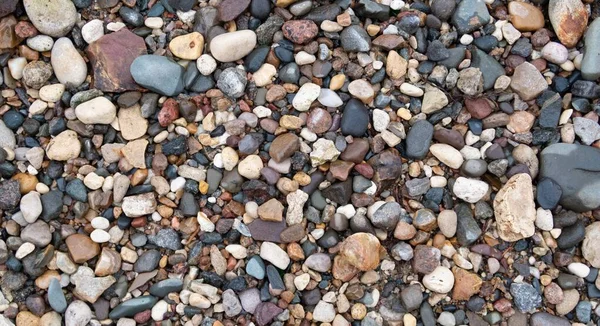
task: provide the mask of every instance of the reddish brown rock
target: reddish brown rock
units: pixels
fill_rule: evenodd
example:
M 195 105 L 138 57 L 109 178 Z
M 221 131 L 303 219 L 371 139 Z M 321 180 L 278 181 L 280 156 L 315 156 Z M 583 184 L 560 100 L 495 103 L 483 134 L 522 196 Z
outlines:
M 361 163 L 356 165 L 355 164 L 354 168 L 357 172 L 366 178 L 371 179 L 373 176 L 374 172 L 373 168 L 369 165 L 365 163 Z
M 334 263 L 332 269 L 332 273 L 334 278 L 340 280 L 344 282 L 348 282 L 356 275 L 360 272 L 355 266 L 351 265 L 345 257 L 338 254 L 334 259 Z
M 387 50 L 391 50 L 396 49 L 402 45 L 406 43 L 406 42 L 403 37 L 399 36 L 400 35 L 384 34 L 386 35 L 382 35 L 378 36 L 374 41 L 373 39 L 372 45 L 381 47 Z
M 477 98 L 473 99 L 469 98 L 465 98 L 465 105 L 472 117 L 478 119 L 482 119 L 488 116 L 492 113 L 493 109 L 492 103 L 488 99 L 484 98 Z
M 465 146 L 465 142 L 463 136 L 457 130 L 449 129 L 439 129 L 434 132 L 434 139 L 439 142 L 450 145 L 459 150 Z
M 178 118 L 179 118 L 179 105 L 177 101 L 169 97 L 164 103 L 158 115 L 158 120 L 161 126 L 165 127 Z
M 91 44 L 86 51 L 93 69 L 93 87 L 105 92 L 123 92 L 129 90 L 141 90 L 142 88 L 136 84 L 130 72 L 130 67 L 132 63 L 138 56 L 147 54 L 146 46 L 142 38 L 134 34 L 127 29 L 123 28 L 117 32 L 105 35 Z
M 225 0 L 220 3 L 218 8 L 219 12 L 220 20 L 226 22 L 231 21 L 238 17 L 239 15 L 243 13 L 250 4 L 251 0 Z
M 308 20 L 290 20 L 285 23 L 282 27 L 284 37 L 297 44 L 304 44 L 311 40 L 316 36 L 318 32 L 318 28 L 316 24 L 312 21 Z
M 394 185 L 400 176 L 402 171 L 402 162 L 398 150 L 392 148 L 382 152 L 379 154 L 372 157 L 368 162 L 374 169 L 373 181 L 377 184 L 377 192 L 380 193 L 385 190 L 389 189 L 393 185 Z
M 138 324 L 144 324 L 147 322 L 151 319 L 151 310 L 146 310 L 135 314 L 133 318 L 136 322 Z
M 564 297 L 563 290 L 556 283 L 552 282 L 545 287 L 543 292 L 545 297 L 550 304 L 557 304 L 561 303 L 564 299 Z
M 569 48 L 574 47 L 582 36 L 586 29 L 588 21 L 588 13 L 582 1 L 578 0 L 550 0 L 548 7 L 548 15 L 555 32 L 562 44 Z
M 26 38 L 36 36 L 38 33 L 37 29 L 29 22 L 25 21 L 19 21 L 15 27 L 15 33 L 21 38 Z
M 379 265 L 380 257 L 380 248 L 381 246 L 379 240 L 373 235 L 369 233 L 355 233 L 345 239 L 341 246 L 340 254 L 347 260 L 349 264 L 362 271 L 367 271 L 375 269 Z
M 314 108 L 310 113 L 307 120 L 307 125 L 308 129 L 318 134 L 324 133 L 328 131 L 332 124 L 332 119 L 331 115 L 328 111 L 321 108 Z
M 254 314 L 257 322 L 259 326 L 270 325 L 272 320 L 284 310 L 273 303 L 269 302 L 260 302 L 256 307 Z
M 482 280 L 477 274 L 471 273 L 461 268 L 455 267 L 453 270 L 455 281 L 452 294 L 452 299 L 457 300 L 468 300 L 472 296 L 479 292 L 482 285 Z
M 73 234 L 66 239 L 65 242 L 69 251 L 74 262 L 80 264 L 85 262 L 95 257 L 99 254 L 100 250 L 99 245 L 91 240 L 87 235 L 81 234 Z
M 351 143 L 345 149 L 340 156 L 341 160 L 357 163 L 357 164 L 362 162 L 365 156 L 369 150 L 369 144 L 367 140 L 361 138 L 357 138 Z
M 434 247 L 425 245 L 419 245 L 414 248 L 413 264 L 413 268 L 415 272 L 423 274 L 428 274 L 433 272 L 436 267 L 440 266 L 441 253 L 440 250 Z
M 13 15 L 2 18 L 0 21 L 0 49 L 8 49 L 13 48 L 19 44 L 22 40 L 15 32 L 15 28 L 17 21 Z
M 352 169 L 354 165 L 354 163 L 340 160 L 335 160 L 337 161 L 332 162 L 330 166 L 330 171 L 335 179 L 342 181 L 345 181 L 348 177 L 349 173 Z
M 274 161 L 280 162 L 290 157 L 299 149 L 300 146 L 299 137 L 292 133 L 285 133 L 275 138 L 271 145 L 269 149 L 269 154 Z
M 259 219 L 255 219 L 252 223 L 248 224 L 248 229 L 249 229 L 253 239 L 259 241 L 266 241 L 280 243 L 282 242 L 280 236 L 280 235 L 286 227 L 286 222 L 283 218 L 280 222 L 272 222 L 266 221 Z

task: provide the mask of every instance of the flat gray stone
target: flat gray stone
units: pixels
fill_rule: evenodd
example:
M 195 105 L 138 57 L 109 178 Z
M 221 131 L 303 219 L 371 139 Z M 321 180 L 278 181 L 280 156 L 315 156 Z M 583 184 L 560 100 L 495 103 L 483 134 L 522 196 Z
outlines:
M 541 153 L 541 157 L 540 178 L 548 177 L 558 183 L 563 191 L 560 202 L 560 204 L 569 209 L 579 212 L 593 210 L 600 207 L 600 168 L 597 163 L 600 161 L 600 150 L 593 147 L 581 145 L 560 143 L 546 147 Z
M 175 96 L 182 92 L 184 88 L 183 76 L 184 72 L 184 68 L 178 64 L 165 57 L 156 55 L 142 55 L 134 60 L 130 68 L 131 74 L 136 83 L 152 91 L 168 96 Z

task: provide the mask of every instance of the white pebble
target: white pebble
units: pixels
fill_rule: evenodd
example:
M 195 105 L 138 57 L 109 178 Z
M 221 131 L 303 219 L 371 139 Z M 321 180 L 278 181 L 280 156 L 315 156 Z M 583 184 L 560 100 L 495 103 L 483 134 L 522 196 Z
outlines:
M 590 268 L 586 265 L 582 263 L 575 262 L 568 264 L 568 270 L 573 274 L 579 277 L 584 278 L 588 276 L 590 272 Z
M 8 66 L 11 76 L 16 80 L 20 80 L 23 76 L 23 70 L 24 68 L 27 64 L 27 59 L 23 57 L 19 57 L 8 60 Z
M 460 39 L 460 43 L 464 45 L 468 45 L 472 43 L 474 39 L 472 38 L 474 37 L 469 34 L 464 34 Z
M 19 259 L 19 260 L 25 257 L 35 250 L 35 245 L 29 242 L 25 242 L 19 247 L 15 254 L 15 258 Z
M 105 218 L 101 216 L 99 216 L 92 219 L 91 224 L 94 229 L 100 229 L 105 230 L 109 228 L 110 226 L 110 222 Z
M 172 192 L 176 192 L 177 191 L 184 188 L 186 180 L 182 177 L 177 177 L 171 181 L 171 183 L 170 187 Z
M 536 216 L 535 225 L 540 229 L 546 231 L 551 231 L 553 228 L 553 216 L 551 211 L 549 210 L 544 209 L 540 207 L 540 208 L 537 209 Z
M 160 17 L 147 17 L 144 23 L 146 27 L 153 29 L 160 29 L 163 25 L 164 23 L 162 18 Z
M 105 231 L 100 229 L 95 229 L 90 235 L 91 240 L 97 243 L 104 243 L 109 241 L 111 237 L 109 233 Z
M 213 73 L 217 66 L 216 60 L 210 55 L 206 54 L 202 54 L 197 60 L 196 65 L 197 63 L 197 68 L 201 74 L 207 76 Z
M 103 22 L 98 19 L 94 19 L 85 24 L 81 29 L 81 33 L 84 40 L 89 44 L 101 38 L 104 34 L 104 29 Z
M 34 50 L 39 52 L 43 52 L 50 51 L 52 48 L 54 44 L 54 40 L 50 36 L 44 35 L 38 35 L 27 39 L 27 46 Z
M 197 216 L 197 220 L 199 224 L 201 231 L 206 232 L 213 232 L 215 229 L 215 225 L 204 213 L 200 212 L 198 212 Z

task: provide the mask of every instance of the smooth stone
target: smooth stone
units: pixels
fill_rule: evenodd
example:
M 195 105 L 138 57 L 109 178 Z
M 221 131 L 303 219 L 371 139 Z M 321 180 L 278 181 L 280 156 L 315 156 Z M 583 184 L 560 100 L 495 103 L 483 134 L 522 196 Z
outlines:
M 86 124 L 110 124 L 115 120 L 116 116 L 116 107 L 111 101 L 104 97 L 100 96 L 93 99 L 80 104 L 75 108 L 75 113 L 78 119 L 82 122 Z
M 538 182 L 537 186 L 536 195 L 536 199 L 538 203 L 542 208 L 547 209 L 554 209 L 558 204 L 562 195 L 562 189 L 560 185 L 553 180 L 549 178 L 543 178 Z
M 62 85 L 72 88 L 79 87 L 85 80 L 87 76 L 87 67 L 86 63 L 69 38 L 64 37 L 58 39 L 54 44 L 51 55 L 51 62 L 55 75 Z
M 470 33 L 487 24 L 488 24 L 491 18 L 488 11 L 486 3 L 484 0 L 463 0 L 458 5 L 452 17 L 452 22 L 460 34 Z
M 522 64 L 516 67 L 512 77 L 510 86 L 519 96 L 522 100 L 527 101 L 534 99 L 548 88 L 547 82 L 535 66 L 528 62 L 523 62 Z
M 411 158 L 416 159 L 421 159 L 425 157 L 429 151 L 429 148 L 434 131 L 433 125 L 425 120 L 418 120 L 409 130 L 406 140 L 406 155 Z
M 552 145 L 545 148 L 541 153 L 541 157 L 540 178 L 546 177 L 553 180 L 559 185 L 562 190 L 562 194 L 560 204 L 567 208 L 579 212 L 593 210 L 600 207 L 600 174 L 597 169 L 592 163 L 600 159 L 600 150 L 592 147 L 581 145 L 560 143 Z
M 92 316 L 92 312 L 88 305 L 84 302 L 79 300 L 75 300 L 70 304 L 65 312 L 65 326 L 74 326 L 87 325 L 90 320 L 91 320 Z
M 152 308 L 159 299 L 149 295 L 145 295 L 147 296 L 142 296 L 128 300 L 120 304 L 116 307 L 110 312 L 109 317 L 114 320 L 124 317 L 132 317 L 137 313 Z
M 529 322 L 531 326 L 545 326 L 549 325 L 560 326 L 568 326 L 572 324 L 565 318 L 560 317 L 550 314 L 546 312 L 535 312 L 530 318 Z
M 131 65 L 130 70 L 132 76 L 136 83 L 155 92 L 168 96 L 173 96 L 182 92 L 184 88 L 183 78 L 184 68 L 165 57 L 154 55 L 143 55 L 136 58 Z
M 64 36 L 71 31 L 77 21 L 78 17 L 77 11 L 72 1 L 66 0 L 24 0 L 23 3 L 28 17 L 36 28 L 38 30 L 43 34 L 58 38 Z
M 318 98 L 320 94 L 321 88 L 320 86 L 312 83 L 304 83 L 300 88 L 292 100 L 292 104 L 295 109 L 299 111 L 307 111 L 312 103 Z
M 363 135 L 367 130 L 369 122 L 369 117 L 367 109 L 365 105 L 356 99 L 350 99 L 344 108 L 343 114 L 341 122 L 341 130 L 343 135 L 351 135 L 355 137 L 359 137 Z
M 596 18 L 588 27 L 584 40 L 585 44 L 583 58 L 581 62 L 581 69 L 582 77 L 587 80 L 594 81 L 600 78 L 600 18 Z
M 341 43 L 344 50 L 350 52 L 366 52 L 370 50 L 371 46 L 371 39 L 365 30 L 358 25 L 351 25 L 343 30 L 340 35 Z
M 534 32 L 544 27 L 544 15 L 542 11 L 538 8 L 532 4 L 521 2 L 513 1 L 508 4 L 508 11 L 510 15 L 510 20 L 513 25 L 520 31 L 525 32 Z
M 242 59 L 253 50 L 257 42 L 257 38 L 255 32 L 248 30 L 239 30 L 241 31 L 232 32 L 219 35 L 213 38 L 210 43 L 211 53 L 215 59 L 221 62 L 230 62 Z
M 550 0 L 548 6 L 548 15 L 553 28 L 560 42 L 568 48 L 571 48 L 575 46 L 585 31 L 588 23 L 588 13 L 582 1 L 578 0 Z
M 59 313 L 63 313 L 67 308 L 67 302 L 65 298 L 63 291 L 62 293 L 62 288 L 57 278 L 51 278 L 48 289 L 48 301 L 50 305 L 55 311 Z
M 495 59 L 493 57 L 478 49 L 471 49 L 472 56 L 471 67 L 479 68 L 483 75 L 484 83 L 484 89 L 488 90 L 493 88 L 496 81 L 499 77 L 505 75 L 505 70 L 503 66 Z

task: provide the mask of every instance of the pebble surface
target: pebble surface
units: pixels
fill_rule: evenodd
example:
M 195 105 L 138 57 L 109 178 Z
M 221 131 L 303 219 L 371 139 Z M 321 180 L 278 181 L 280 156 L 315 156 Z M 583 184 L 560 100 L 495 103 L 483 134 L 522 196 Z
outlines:
M 0 9 L 0 326 L 162 325 L 207 326 L 254 325 L 348 326 L 423 325 L 594 325 L 599 323 L 600 211 L 600 2 L 588 0 L 509 1 L 505 0 L 420 1 L 406 0 L 171 0 L 167 1 L 99 0 L 3 0 Z

